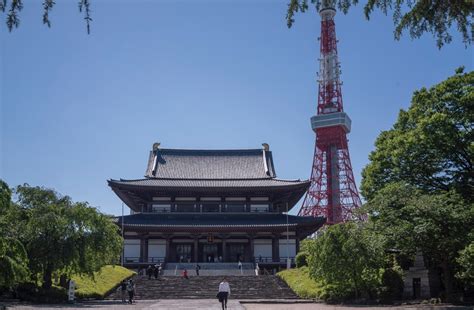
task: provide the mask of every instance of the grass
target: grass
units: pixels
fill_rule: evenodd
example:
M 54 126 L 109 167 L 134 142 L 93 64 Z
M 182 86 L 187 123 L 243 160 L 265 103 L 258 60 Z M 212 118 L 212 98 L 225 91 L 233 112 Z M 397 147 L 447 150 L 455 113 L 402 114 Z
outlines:
M 101 268 L 99 272 L 94 273 L 94 277 L 86 276 L 74 276 L 72 277 L 76 284 L 76 296 L 80 298 L 103 298 L 118 286 L 121 281 L 134 275 L 135 272 L 120 266 L 107 265 Z
M 291 289 L 301 298 L 305 298 L 309 299 L 312 298 L 319 299 L 322 293 L 322 289 L 320 285 L 315 281 L 309 277 L 309 272 L 307 267 L 303 267 L 299 268 L 291 269 L 279 272 L 277 275 L 288 284 Z

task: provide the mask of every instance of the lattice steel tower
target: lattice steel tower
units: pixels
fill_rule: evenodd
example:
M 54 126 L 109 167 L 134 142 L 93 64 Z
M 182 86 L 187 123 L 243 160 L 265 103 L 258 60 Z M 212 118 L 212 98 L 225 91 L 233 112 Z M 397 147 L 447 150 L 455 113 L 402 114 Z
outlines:
M 351 121 L 349 117 L 343 110 L 340 76 L 340 65 L 338 59 L 334 17 L 336 13 L 334 1 L 323 0 L 319 13 L 321 17 L 320 57 L 319 88 L 317 114 L 311 118 L 312 129 L 316 134 L 316 141 L 314 158 L 311 177 L 311 184 L 298 215 L 311 216 L 325 216 L 328 224 L 334 224 L 356 218 L 352 211 L 361 206 L 361 202 L 354 178 L 348 148 L 347 134 L 351 131 Z

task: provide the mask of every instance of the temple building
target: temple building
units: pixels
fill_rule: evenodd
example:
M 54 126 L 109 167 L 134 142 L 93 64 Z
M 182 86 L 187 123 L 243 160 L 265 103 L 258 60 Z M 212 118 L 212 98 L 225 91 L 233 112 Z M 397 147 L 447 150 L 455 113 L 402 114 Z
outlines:
M 306 217 L 286 215 L 292 209 L 309 187 L 310 181 L 277 179 L 272 154 L 267 144 L 260 149 L 216 150 L 198 150 L 168 149 L 160 148 L 160 143 L 155 143 L 149 156 L 145 177 L 141 179 L 127 180 L 108 180 L 109 186 L 131 210 L 130 215 L 115 218 L 116 225 L 122 227 L 125 240 L 123 259 L 126 266 L 133 267 L 158 262 L 258 262 L 262 265 L 273 265 L 286 264 L 287 257 L 293 260 L 298 251 L 300 241 L 314 232 L 324 224 L 324 218 Z

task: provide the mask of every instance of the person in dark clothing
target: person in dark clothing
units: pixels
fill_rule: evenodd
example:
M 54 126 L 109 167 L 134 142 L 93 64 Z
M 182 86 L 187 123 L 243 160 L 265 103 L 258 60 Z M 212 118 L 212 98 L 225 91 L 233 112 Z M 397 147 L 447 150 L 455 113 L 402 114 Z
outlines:
M 120 285 L 121 296 L 122 302 L 126 302 L 127 285 L 126 281 L 124 280 L 123 280 Z
M 146 270 L 146 274 L 147 274 L 149 280 L 151 279 L 153 272 L 153 267 L 150 265 L 149 265 Z
M 202 267 L 198 264 L 197 263 L 195 268 L 196 272 L 196 275 L 199 276 L 199 272 L 201 268 Z
M 133 281 L 133 280 L 130 279 L 127 285 L 127 291 L 129 295 L 129 303 L 132 304 L 134 299 L 135 289 L 135 285 Z
M 156 278 L 157 280 L 159 273 L 159 269 L 157 265 L 155 265 L 153 271 L 155 280 Z

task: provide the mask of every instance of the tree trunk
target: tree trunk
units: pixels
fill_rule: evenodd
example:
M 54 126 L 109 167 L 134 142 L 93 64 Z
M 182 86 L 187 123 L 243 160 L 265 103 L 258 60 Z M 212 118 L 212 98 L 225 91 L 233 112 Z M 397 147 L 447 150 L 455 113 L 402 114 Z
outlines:
M 42 284 L 43 289 L 50 289 L 52 286 L 52 268 L 49 264 L 44 271 L 43 278 L 43 286 Z
M 352 275 L 353 273 L 353 279 L 355 290 L 355 298 L 358 299 L 359 297 L 359 292 L 357 280 L 357 276 L 355 271 L 353 269 Z
M 442 264 L 443 276 L 444 284 L 446 292 L 446 299 L 449 300 L 450 300 L 452 295 L 453 289 L 453 284 L 452 280 L 451 269 L 447 260 L 448 259 L 444 259 Z
M 68 288 L 67 286 L 68 278 L 67 280 L 67 275 L 65 274 L 61 274 L 60 279 L 60 286 L 67 289 Z

